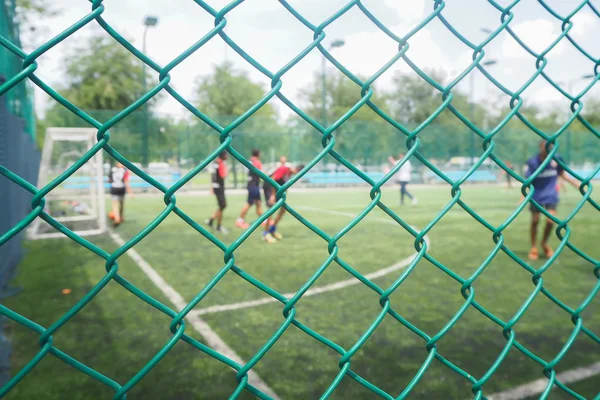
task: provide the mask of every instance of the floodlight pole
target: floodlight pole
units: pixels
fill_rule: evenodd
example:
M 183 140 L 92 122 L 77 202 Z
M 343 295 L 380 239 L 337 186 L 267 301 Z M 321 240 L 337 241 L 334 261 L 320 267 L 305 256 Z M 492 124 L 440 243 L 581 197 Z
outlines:
M 327 124 L 327 117 L 326 94 L 326 58 L 324 55 L 322 58 L 322 105 L 321 103 L 322 109 L 321 108 L 322 117 L 321 115 L 322 125 L 325 127 Z M 332 42 L 328 50 L 330 51 L 334 48 L 338 47 L 342 47 L 345 43 L 344 39 L 339 39 Z
M 143 117 L 142 140 L 142 165 L 146 167 L 148 166 L 149 156 L 149 143 L 148 120 L 149 119 L 148 106 L 147 101 L 143 107 Z M 158 21 L 158 17 L 146 16 L 144 19 L 144 26 L 142 46 L 142 51 L 146 56 L 147 50 L 147 46 L 146 42 L 147 32 L 149 28 L 157 25 Z M 146 76 L 146 63 L 142 62 L 142 86 L 143 94 L 146 94 L 147 89 Z
M 474 124 L 474 113 L 475 91 L 475 75 L 472 70 L 469 76 L 470 89 L 469 92 L 469 117 L 470 121 Z M 475 151 L 476 143 L 475 134 L 471 132 L 470 137 L 470 165 L 473 166 L 475 162 L 474 160 L 476 149 Z M 486 66 L 491 66 L 496 64 L 498 62 L 495 60 L 488 60 L 481 63 L 481 65 Z

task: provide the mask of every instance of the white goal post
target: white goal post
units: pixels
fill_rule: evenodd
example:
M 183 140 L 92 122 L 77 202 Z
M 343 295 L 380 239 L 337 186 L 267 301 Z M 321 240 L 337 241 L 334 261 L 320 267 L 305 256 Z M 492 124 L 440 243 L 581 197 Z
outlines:
M 102 234 L 107 231 L 105 200 L 103 161 L 103 152 L 99 151 L 83 165 L 72 175 L 46 195 L 45 212 L 80 236 L 86 236 Z M 96 143 L 96 136 L 97 130 L 92 128 L 54 128 L 47 128 L 43 148 L 38 181 L 38 187 L 44 187 L 78 160 Z M 34 239 L 66 237 L 38 217 L 28 231 L 28 237 Z

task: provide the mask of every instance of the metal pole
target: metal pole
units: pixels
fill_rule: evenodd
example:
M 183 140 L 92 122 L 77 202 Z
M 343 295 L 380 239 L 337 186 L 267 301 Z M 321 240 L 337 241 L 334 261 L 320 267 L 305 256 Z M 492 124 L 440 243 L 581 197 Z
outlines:
M 149 147 L 148 138 L 148 107 L 146 102 L 143 109 L 142 134 L 142 165 L 146 167 L 148 166 L 148 145 Z M 147 89 L 146 84 L 146 63 L 143 62 L 142 69 L 142 86 L 143 94 L 145 94 Z M 148 25 L 145 25 L 143 36 L 143 52 L 145 55 L 147 51 L 146 44 L 146 37 L 148 29 Z
M 567 130 L 568 131 L 565 131 L 564 135 L 566 135 L 566 143 L 565 160 L 569 165 L 571 161 L 571 137 L 572 133 Z M 572 97 L 574 80 L 570 80 L 568 84 L 569 95 L 571 95 Z M 567 122 L 570 117 L 569 115 L 569 111 L 567 111 Z
M 473 124 L 475 123 L 474 118 L 474 95 L 475 87 L 474 74 L 472 71 L 470 75 L 470 84 L 469 107 L 469 118 Z M 470 162 L 471 166 L 474 165 L 475 151 L 475 135 L 473 132 L 469 132 L 470 136 Z
M 321 109 L 322 115 L 322 122 L 323 126 L 327 126 L 327 120 L 326 99 L 326 60 L 325 56 L 322 56 L 322 111 Z

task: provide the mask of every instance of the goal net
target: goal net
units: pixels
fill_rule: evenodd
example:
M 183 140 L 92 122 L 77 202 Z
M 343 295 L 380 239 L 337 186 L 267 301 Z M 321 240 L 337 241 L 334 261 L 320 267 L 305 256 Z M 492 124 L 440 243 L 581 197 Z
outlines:
M 97 152 L 90 160 L 83 165 L 72 175 L 45 196 L 46 201 L 45 210 L 50 216 L 80 236 L 86 236 L 100 234 L 106 231 L 103 161 L 102 152 Z M 38 182 L 39 187 L 43 187 L 53 180 L 77 161 L 95 144 L 96 130 L 91 128 L 47 128 L 41 162 Z M 60 237 L 64 235 L 38 217 L 28 232 L 29 237 L 33 239 Z

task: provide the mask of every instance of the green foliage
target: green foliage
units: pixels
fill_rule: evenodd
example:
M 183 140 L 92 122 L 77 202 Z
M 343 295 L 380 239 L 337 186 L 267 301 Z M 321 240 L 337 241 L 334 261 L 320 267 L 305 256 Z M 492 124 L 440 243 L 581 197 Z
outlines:
M 78 107 L 83 109 L 100 110 L 121 110 L 130 105 L 144 94 L 143 86 L 143 72 L 142 63 L 132 54 L 117 42 L 105 35 L 93 35 L 81 46 L 74 49 L 64 58 L 63 63 L 66 67 L 64 88 L 58 91 Z M 146 71 L 146 82 L 151 82 L 151 75 Z M 150 104 L 155 103 L 157 99 L 153 99 Z
M 266 93 L 260 84 L 253 82 L 244 71 L 236 70 L 231 62 L 227 62 L 215 66 L 213 72 L 208 75 L 200 77 L 197 81 L 195 90 L 197 99 L 197 105 L 200 111 L 211 116 L 229 116 L 236 117 L 242 114 L 262 99 Z M 276 117 L 275 112 L 270 104 L 266 104 L 253 115 L 265 117 Z
M 15 0 L 16 8 L 16 12 L 15 17 L 19 25 L 20 30 L 21 40 L 25 48 L 39 45 L 40 37 L 47 32 L 47 27 L 44 23 L 44 20 L 59 15 L 60 11 L 55 6 L 51 0 Z
M 341 117 L 361 99 L 360 92 L 360 88 L 353 82 L 336 69 L 326 70 L 326 113 L 328 124 L 332 123 Z M 323 99 L 322 74 L 319 72 L 314 74 L 314 79 L 309 86 L 300 90 L 299 95 L 303 109 L 311 118 L 322 122 Z M 353 119 L 367 121 L 380 121 L 381 119 L 368 106 L 364 106 L 353 115 Z M 374 94 L 371 98 L 372 101 L 386 111 L 387 107 L 385 100 L 376 88 L 374 88 Z M 359 79 L 366 80 L 367 78 L 359 76 Z

